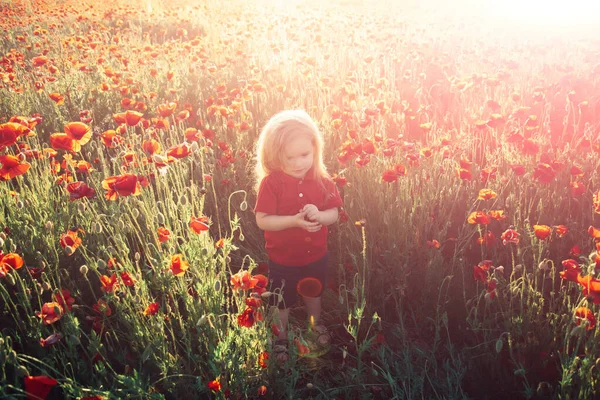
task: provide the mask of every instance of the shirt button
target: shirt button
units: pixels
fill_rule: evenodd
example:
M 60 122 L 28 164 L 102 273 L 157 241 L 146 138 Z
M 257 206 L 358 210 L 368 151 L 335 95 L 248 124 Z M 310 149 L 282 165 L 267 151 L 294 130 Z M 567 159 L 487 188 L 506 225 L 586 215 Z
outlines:
M 299 184 L 302 184 L 304 182 L 301 180 L 300 179 Z
M 303 197 L 303 193 L 299 193 L 299 197 Z

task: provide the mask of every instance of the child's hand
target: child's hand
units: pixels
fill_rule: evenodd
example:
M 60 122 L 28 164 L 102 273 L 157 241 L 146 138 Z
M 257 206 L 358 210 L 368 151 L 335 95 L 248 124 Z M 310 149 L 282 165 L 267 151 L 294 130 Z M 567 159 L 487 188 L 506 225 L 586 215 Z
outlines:
M 309 221 L 304 218 L 307 217 L 307 211 L 304 210 L 295 215 L 297 228 L 298 227 L 305 230 L 309 232 L 318 232 L 322 227 L 322 226 L 319 222 L 315 221 Z
M 311 204 L 306 204 L 301 211 L 305 211 L 306 213 L 306 218 L 311 221 L 319 222 L 320 224 L 320 212 L 318 208 L 315 205 Z

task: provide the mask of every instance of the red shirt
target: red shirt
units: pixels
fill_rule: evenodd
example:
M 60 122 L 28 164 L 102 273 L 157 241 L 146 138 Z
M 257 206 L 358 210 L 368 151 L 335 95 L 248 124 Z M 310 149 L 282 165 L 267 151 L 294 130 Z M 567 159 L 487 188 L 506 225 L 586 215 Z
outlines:
M 343 204 L 335 183 L 328 179 L 323 179 L 324 189 L 312 177 L 312 168 L 303 179 L 295 178 L 280 171 L 272 173 L 263 179 L 258 190 L 257 202 L 254 211 L 274 215 L 285 216 L 297 214 L 307 204 L 313 204 L 321 211 L 343 206 Z M 328 229 L 324 225 L 318 232 L 309 232 L 300 228 L 291 228 L 279 231 L 265 231 L 265 248 L 270 259 L 276 263 L 288 266 L 304 266 L 320 259 L 327 253 L 327 245 Z

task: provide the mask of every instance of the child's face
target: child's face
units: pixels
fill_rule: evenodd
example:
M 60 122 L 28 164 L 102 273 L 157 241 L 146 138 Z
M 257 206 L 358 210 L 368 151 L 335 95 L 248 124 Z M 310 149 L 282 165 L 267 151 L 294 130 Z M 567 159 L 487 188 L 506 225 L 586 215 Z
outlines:
M 284 173 L 296 178 L 304 178 L 306 174 L 313 164 L 313 155 L 314 151 L 311 138 L 305 135 L 298 135 L 288 142 L 283 148 L 282 169 Z

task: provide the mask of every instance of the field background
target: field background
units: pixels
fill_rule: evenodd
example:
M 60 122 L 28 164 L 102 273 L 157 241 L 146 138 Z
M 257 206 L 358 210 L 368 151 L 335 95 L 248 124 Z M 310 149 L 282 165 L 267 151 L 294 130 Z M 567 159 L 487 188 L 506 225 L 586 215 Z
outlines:
M 593 28 L 593 10 L 574 5 L 555 12 L 516 5 L 501 9 L 465 2 L 462 6 L 415 2 L 368 3 L 355 1 L 147 2 L 0 1 L 0 230 L 0 398 L 149 398 L 278 398 L 353 399 L 484 398 L 590 399 L 600 395 L 599 282 L 597 278 L 600 217 L 600 45 Z M 291 359 L 281 367 L 272 359 L 272 312 L 261 301 L 271 293 L 251 276 L 267 275 L 263 237 L 254 220 L 254 144 L 262 126 L 275 112 L 302 107 L 316 120 L 325 137 L 325 162 L 344 199 L 344 211 L 330 230 L 330 280 L 324 296 L 325 321 L 334 335 L 327 353 L 310 341 L 302 308 L 292 309 Z

